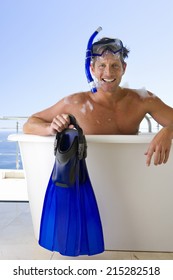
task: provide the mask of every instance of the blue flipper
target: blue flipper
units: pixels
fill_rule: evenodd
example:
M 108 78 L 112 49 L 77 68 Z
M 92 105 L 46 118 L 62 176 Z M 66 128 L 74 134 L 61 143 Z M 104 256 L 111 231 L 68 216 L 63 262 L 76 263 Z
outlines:
M 98 207 L 92 186 L 89 177 L 85 159 L 86 155 L 86 141 L 81 128 L 77 124 L 75 119 L 71 116 L 71 123 L 74 124 L 76 129 L 66 129 L 61 133 L 57 133 L 55 144 L 55 153 L 56 157 L 54 166 L 49 181 L 45 196 L 41 221 L 39 243 L 42 247 L 52 251 L 57 251 L 63 255 L 71 256 L 86 255 L 92 255 L 102 253 L 104 250 L 104 244 L 102 227 Z

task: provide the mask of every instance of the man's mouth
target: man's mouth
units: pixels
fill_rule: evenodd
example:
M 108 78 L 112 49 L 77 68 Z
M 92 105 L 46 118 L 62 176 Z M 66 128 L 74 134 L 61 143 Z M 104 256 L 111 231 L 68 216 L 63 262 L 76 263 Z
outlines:
M 102 79 L 103 82 L 110 83 L 114 82 L 116 79 Z

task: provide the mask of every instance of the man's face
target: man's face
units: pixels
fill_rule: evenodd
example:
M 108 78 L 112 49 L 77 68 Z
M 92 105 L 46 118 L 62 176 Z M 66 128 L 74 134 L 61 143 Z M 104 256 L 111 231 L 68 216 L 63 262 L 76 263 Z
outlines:
M 127 64 L 122 64 L 119 54 L 115 55 L 110 52 L 106 52 L 106 53 L 99 57 L 95 58 L 95 62 L 92 66 L 91 64 L 91 69 L 92 73 L 98 81 L 100 87 L 105 91 L 114 91 L 119 85 L 121 81 L 121 79 L 125 71 L 126 65 Z

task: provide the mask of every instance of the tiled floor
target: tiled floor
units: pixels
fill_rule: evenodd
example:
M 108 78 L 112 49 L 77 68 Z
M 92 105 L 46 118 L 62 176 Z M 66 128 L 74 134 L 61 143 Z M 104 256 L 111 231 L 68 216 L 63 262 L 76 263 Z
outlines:
M 53 253 L 39 246 L 34 236 L 30 211 L 28 203 L 0 202 L 0 260 L 48 260 L 68 259 L 62 256 L 58 253 Z M 107 251 L 102 254 L 96 256 L 90 257 L 86 256 L 78 257 L 78 259 L 83 259 L 121 260 L 138 260 L 136 259 L 145 260 L 173 260 L 173 253 L 167 253 L 159 252 L 161 253 L 149 252 L 133 252 L 111 251 Z M 69 259 L 75 259 L 73 258 L 68 258 Z

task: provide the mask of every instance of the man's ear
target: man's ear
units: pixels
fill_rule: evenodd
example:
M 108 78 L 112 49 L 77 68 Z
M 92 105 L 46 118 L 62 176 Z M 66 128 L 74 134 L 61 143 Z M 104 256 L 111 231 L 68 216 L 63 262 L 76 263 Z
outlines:
M 91 62 L 90 67 L 91 73 L 94 74 L 95 70 L 94 72 L 94 67 L 92 63 Z
M 125 61 L 123 64 L 123 74 L 124 74 L 126 70 L 127 64 Z

